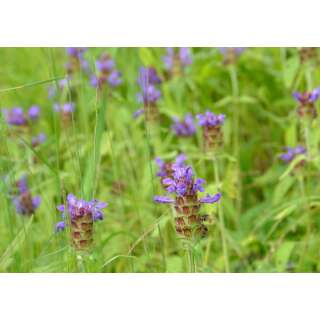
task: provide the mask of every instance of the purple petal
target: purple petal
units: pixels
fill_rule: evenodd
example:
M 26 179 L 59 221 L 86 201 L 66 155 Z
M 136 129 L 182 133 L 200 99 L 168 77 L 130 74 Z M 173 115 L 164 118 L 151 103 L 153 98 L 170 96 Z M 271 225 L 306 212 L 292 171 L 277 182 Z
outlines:
M 156 196 L 153 198 L 155 202 L 162 203 L 173 203 L 176 202 L 172 199 L 168 197 L 164 196 Z
M 212 196 L 208 195 L 200 199 L 200 202 L 203 203 L 214 203 L 220 200 L 221 196 L 221 193 L 217 193 L 217 194 L 211 197 Z

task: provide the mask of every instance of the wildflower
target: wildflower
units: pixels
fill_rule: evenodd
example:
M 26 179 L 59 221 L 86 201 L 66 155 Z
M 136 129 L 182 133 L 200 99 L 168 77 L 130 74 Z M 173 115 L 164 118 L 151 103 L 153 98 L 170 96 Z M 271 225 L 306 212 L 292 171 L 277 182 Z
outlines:
M 220 48 L 220 52 L 223 54 L 224 58 L 224 64 L 226 65 L 235 64 L 238 57 L 244 50 L 246 48 L 238 47 L 222 47 L 224 48 Z
M 182 73 L 185 67 L 191 64 L 192 60 L 190 50 L 189 48 L 180 48 L 176 51 L 175 48 L 167 48 L 167 54 L 162 58 L 165 65 L 166 70 L 172 75 L 178 75 Z
M 65 125 L 67 125 L 70 121 L 72 118 L 72 114 L 74 111 L 75 107 L 74 103 L 65 103 L 61 105 L 55 103 L 53 107 L 54 111 L 55 111 L 61 114 L 62 120 Z
M 67 195 L 67 202 L 66 206 L 62 204 L 56 207 L 61 212 L 62 212 L 64 220 L 59 222 L 56 225 L 56 231 L 61 231 L 65 229 L 66 223 L 70 220 L 70 224 L 72 241 L 73 246 L 78 250 L 85 250 L 89 248 L 93 241 L 93 222 L 103 219 L 102 209 L 106 207 L 108 203 L 101 202 L 96 200 L 86 201 L 82 199 L 78 199 L 72 194 Z M 70 218 L 66 222 L 65 219 L 66 215 Z
M 213 196 L 207 195 L 201 198 L 198 197 L 198 192 L 203 192 L 204 190 L 203 185 L 205 181 L 202 179 L 195 179 L 191 166 L 180 166 L 173 168 L 173 173 L 172 177 L 163 179 L 163 183 L 167 186 L 165 190 L 175 195 L 174 199 L 168 196 L 155 196 L 154 201 L 159 203 L 172 204 L 174 207 L 176 213 L 175 220 L 176 232 L 181 236 L 187 239 L 192 239 L 196 236 L 206 236 L 208 230 L 204 223 L 204 217 L 199 213 L 202 203 L 214 203 L 220 200 L 222 194 L 218 193 Z
M 296 157 L 296 156 L 301 155 L 306 153 L 306 149 L 305 148 L 301 146 L 298 146 L 294 148 L 289 147 L 285 147 L 286 152 L 280 155 L 279 158 L 283 161 L 288 164 L 293 161 Z M 303 160 L 301 160 L 297 165 L 296 167 L 300 167 L 303 166 L 305 161 Z
M 13 108 L 9 110 L 5 108 L 3 109 L 2 110 L 5 120 L 9 125 L 18 126 L 26 126 L 30 120 L 33 121 L 37 120 L 39 116 L 40 111 L 39 107 L 34 105 L 30 107 L 27 113 L 27 115 L 21 107 L 13 107 Z
M 161 178 L 161 183 L 163 187 L 167 187 L 168 186 L 162 182 L 166 178 L 173 178 L 174 169 L 177 168 L 184 166 L 184 163 L 187 157 L 183 154 L 179 154 L 176 158 L 174 162 L 166 162 L 160 158 L 159 157 L 155 158 L 155 162 L 159 168 L 159 170 L 156 174 L 157 176 Z
M 89 72 L 89 64 L 85 58 L 84 59 L 84 54 L 87 50 L 87 48 L 81 48 L 69 47 L 71 48 L 66 48 L 66 51 L 68 55 L 69 59 L 67 63 L 65 65 L 66 70 L 69 76 L 70 76 L 81 69 L 85 71 L 85 72 Z
M 34 121 L 38 119 L 40 113 L 40 109 L 39 106 L 34 105 L 30 107 L 28 111 L 29 118 Z
M 32 147 L 34 147 L 34 148 L 39 145 L 43 143 L 43 141 L 44 143 L 46 139 L 46 135 L 44 133 L 40 133 L 39 135 L 32 137 Z
M 204 127 L 203 128 L 203 134 L 204 146 L 205 150 L 215 149 L 221 146 L 223 142 L 223 137 L 222 126 L 224 122 L 225 118 L 225 114 L 219 114 L 217 115 L 207 110 L 205 114 L 198 114 L 197 116 L 199 125 Z
M 293 93 L 293 96 L 299 104 L 298 109 L 297 107 L 297 112 L 300 117 L 309 116 L 313 118 L 317 117 L 317 112 L 314 103 L 319 99 L 320 93 L 320 88 L 316 88 L 310 92 L 306 92 L 302 93 L 296 92 Z
M 144 110 L 145 116 L 147 120 L 155 120 L 158 116 L 158 111 L 156 103 L 161 96 L 160 91 L 154 86 L 161 80 L 157 76 L 155 70 L 148 68 L 142 67 L 139 74 L 138 83 L 140 85 L 141 91 L 138 95 L 138 102 L 139 102 L 144 104 Z
M 39 206 L 41 202 L 41 197 L 39 196 L 32 197 L 34 196 L 32 196 L 27 184 L 26 177 L 24 176 L 17 182 L 18 194 L 18 195 L 13 198 L 13 202 L 15 205 L 17 212 L 23 215 L 31 215 L 35 213 L 35 211 Z
M 27 124 L 27 120 L 24 114 L 24 112 L 22 108 L 20 107 L 13 107 L 11 110 L 3 109 L 2 110 L 5 120 L 9 125 L 19 126 L 23 126 Z
M 116 87 L 122 83 L 121 77 L 121 73 L 115 69 L 115 63 L 114 61 L 109 54 L 105 53 L 104 52 L 96 62 L 96 68 L 98 72 L 98 75 L 93 74 L 91 77 L 90 82 L 93 87 L 101 89 L 107 82 L 112 88 Z
M 185 120 L 180 121 L 176 116 L 173 120 L 174 120 L 174 124 L 172 125 L 172 129 L 173 129 L 177 136 L 191 136 L 195 134 L 196 130 L 194 122 L 194 120 L 191 114 L 187 114 L 184 119 Z

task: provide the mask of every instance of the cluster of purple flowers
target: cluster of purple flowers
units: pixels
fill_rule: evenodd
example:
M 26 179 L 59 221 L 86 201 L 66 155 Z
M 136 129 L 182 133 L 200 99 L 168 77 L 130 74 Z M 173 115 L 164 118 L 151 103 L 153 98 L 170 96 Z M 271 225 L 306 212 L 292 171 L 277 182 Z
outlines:
M 155 69 L 151 67 L 141 67 L 139 72 L 138 83 L 140 87 L 141 91 L 137 97 L 139 103 L 143 103 L 144 107 L 143 109 L 138 109 L 134 114 L 135 118 L 145 112 L 146 119 L 150 119 L 154 120 L 158 116 L 158 112 L 156 104 L 161 95 L 160 91 L 157 89 L 156 85 L 161 83 L 161 80 L 158 75 Z
M 194 120 L 191 114 L 187 114 L 184 119 L 180 121 L 179 118 L 176 117 L 172 120 L 174 120 L 174 125 L 173 123 L 172 128 L 177 136 L 180 136 L 185 137 L 194 135 L 196 131 L 196 126 L 195 128 Z
M 222 145 L 223 141 L 223 133 L 221 127 L 223 124 L 225 120 L 225 115 L 223 114 L 217 114 L 217 115 L 212 112 L 206 110 L 205 114 L 198 114 L 197 116 L 198 120 L 198 124 L 203 127 L 203 134 L 204 146 L 205 150 L 212 150 L 217 148 Z
M 319 99 L 320 95 L 320 88 L 317 88 L 309 92 L 299 93 L 301 92 L 295 92 L 294 91 L 293 96 L 299 104 L 297 111 L 298 115 L 301 117 L 308 116 L 312 116 L 310 117 L 315 118 L 317 116 L 317 112 L 314 103 Z
M 37 195 L 33 197 L 29 189 L 27 184 L 26 177 L 24 176 L 17 182 L 18 194 L 13 198 L 13 202 L 16 208 L 17 212 L 23 215 L 31 215 L 35 213 L 35 211 L 39 206 L 41 202 L 41 197 Z
M 106 207 L 107 203 L 96 200 L 86 201 L 82 199 L 78 199 L 72 194 L 67 195 L 67 205 L 61 204 L 57 208 L 62 214 L 63 220 L 56 224 L 56 231 L 61 231 L 65 229 L 66 225 L 66 220 L 70 222 L 71 233 L 72 237 L 72 241 L 75 248 L 79 250 L 83 250 L 87 249 L 93 240 L 93 222 L 99 220 L 103 220 L 104 216 L 103 215 L 102 209 Z
M 90 80 L 92 86 L 100 89 L 108 82 L 109 86 L 113 88 L 119 86 L 122 82 L 121 77 L 121 73 L 117 70 L 115 68 L 115 63 L 114 61 L 109 54 L 105 53 L 103 53 L 100 58 L 96 62 L 96 68 L 98 72 L 98 75 L 92 74 Z
M 189 48 L 178 48 L 176 51 L 175 48 L 170 47 L 172 48 L 167 48 L 167 54 L 162 58 L 165 65 L 166 70 L 172 75 L 176 74 L 180 74 L 186 66 L 191 65 L 192 61 L 191 53 Z
M 23 109 L 20 107 L 14 107 L 11 109 L 4 108 L 2 109 L 2 113 L 4 117 L 6 122 L 10 125 L 17 126 L 25 126 L 31 121 L 36 121 L 39 117 L 40 113 L 40 109 L 39 106 L 34 105 L 29 108 L 29 109 L 27 113 L 25 113 Z
M 302 146 L 298 146 L 294 148 L 290 147 L 285 147 L 286 152 L 280 155 L 280 159 L 284 161 L 285 163 L 289 163 L 298 155 L 304 154 L 306 153 L 306 149 Z
M 80 69 L 86 72 L 89 72 L 89 64 L 87 60 L 85 59 L 84 54 L 87 50 L 87 48 L 74 47 L 70 47 L 65 49 L 69 59 L 68 61 L 65 65 L 65 68 L 69 76 L 73 75 L 76 71 L 80 70 Z
M 177 233 L 185 238 L 190 239 L 197 235 L 204 236 L 207 234 L 207 228 L 204 224 L 205 219 L 199 212 L 202 203 L 209 203 L 211 204 L 217 202 L 221 197 L 221 193 L 218 193 L 213 196 L 207 195 L 201 198 L 198 198 L 198 192 L 204 192 L 203 184 L 205 183 L 205 180 L 199 178 L 195 178 L 191 167 L 180 164 L 177 166 L 171 166 L 172 173 L 171 177 L 166 177 L 162 179 L 162 184 L 166 189 L 168 193 L 176 195 L 174 198 L 167 196 L 155 196 L 153 201 L 160 203 L 172 204 L 174 206 L 176 214 L 175 221 Z

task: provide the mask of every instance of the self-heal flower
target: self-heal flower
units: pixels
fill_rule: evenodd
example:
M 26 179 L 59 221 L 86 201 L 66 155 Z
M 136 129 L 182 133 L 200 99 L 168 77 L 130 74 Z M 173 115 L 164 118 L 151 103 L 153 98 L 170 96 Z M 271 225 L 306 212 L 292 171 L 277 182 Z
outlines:
M 57 223 L 56 227 L 56 231 L 61 231 L 66 227 L 66 222 L 70 221 L 70 226 L 73 246 L 78 250 L 85 250 L 89 248 L 93 241 L 93 222 L 99 220 L 103 220 L 103 214 L 102 210 L 107 206 L 107 203 L 98 201 L 94 199 L 90 201 L 86 201 L 82 199 L 78 199 L 72 194 L 67 195 L 67 201 L 66 205 L 62 204 L 56 207 L 63 215 L 64 220 Z
M 285 147 L 286 152 L 280 155 L 279 158 L 284 161 L 284 162 L 289 163 L 294 160 L 296 156 L 307 153 L 305 148 L 301 146 L 298 146 L 294 148 L 290 147 Z
M 69 47 L 71 48 L 66 48 L 66 51 L 68 55 L 68 61 L 65 65 L 65 68 L 69 76 L 72 76 L 75 72 L 80 70 L 80 69 L 87 73 L 90 71 L 89 68 L 89 64 L 87 60 L 85 59 L 84 54 L 87 50 L 87 48 L 81 48 Z
M 225 120 L 225 114 L 217 114 L 217 115 L 210 111 L 206 111 L 206 113 L 197 115 L 198 120 L 198 124 L 203 127 L 203 136 L 204 146 L 205 150 L 215 150 L 220 147 L 223 143 L 223 137 L 222 126 Z
M 46 135 L 44 133 L 40 133 L 39 135 L 32 137 L 32 147 L 35 147 L 43 143 L 43 141 L 44 143 L 46 139 Z
M 61 114 L 62 121 L 64 125 L 68 125 L 70 121 L 72 118 L 72 113 L 74 112 L 75 108 L 75 107 L 74 103 L 65 103 L 60 105 L 60 104 L 55 103 L 53 106 L 54 111 Z
M 160 91 L 156 88 L 156 84 L 158 84 L 160 79 L 157 76 L 156 72 L 152 68 L 148 68 L 142 67 L 139 71 L 139 76 L 137 81 L 140 87 L 141 91 L 137 96 L 139 103 L 143 103 L 144 107 L 144 113 L 147 120 L 155 120 L 158 116 L 158 109 L 156 104 L 161 95 Z
M 179 75 L 183 72 L 184 68 L 192 63 L 191 53 L 189 48 L 167 48 L 167 54 L 164 56 L 162 58 L 165 65 L 166 70 L 168 71 L 170 75 Z
M 320 95 L 320 88 L 317 88 L 309 92 L 299 93 L 301 92 L 295 92 L 294 91 L 293 96 L 298 103 L 299 101 L 299 105 L 297 111 L 297 112 L 300 117 L 309 116 L 314 119 L 317 115 L 317 112 L 314 103 L 319 99 Z
M 13 107 L 13 108 L 9 110 L 5 108 L 1 110 L 3 111 L 2 112 L 6 122 L 10 125 L 19 126 L 23 126 L 27 124 L 27 120 L 24 113 L 23 109 L 20 107 Z
M 39 106 L 35 105 L 34 105 L 30 107 L 28 111 L 29 118 L 33 121 L 37 120 L 38 119 L 40 114 L 40 110 Z
M 24 176 L 17 182 L 18 194 L 13 198 L 13 202 L 16 208 L 17 212 L 23 215 L 31 215 L 35 213 L 35 211 L 39 206 L 41 202 L 41 197 L 37 195 L 33 197 L 29 189 L 27 184 L 26 177 Z
M 110 88 L 114 88 L 118 86 L 122 83 L 121 74 L 120 72 L 115 69 L 115 63 L 114 61 L 109 54 L 105 53 L 102 53 L 100 57 L 96 62 L 96 64 L 97 74 L 92 74 L 90 80 L 90 82 L 92 86 L 101 90 L 102 89 L 104 85 L 109 84 Z
M 174 125 L 173 123 L 172 128 L 177 136 L 186 137 L 194 135 L 196 131 L 194 120 L 191 114 L 187 114 L 184 119 L 180 121 L 179 118 L 176 117 L 172 120 L 174 120 Z
M 207 227 L 205 226 L 203 216 L 199 213 L 201 205 L 204 203 L 214 203 L 220 200 L 221 194 L 219 193 L 213 196 L 207 195 L 201 198 L 197 197 L 199 192 L 204 192 L 203 184 L 206 182 L 203 179 L 195 178 L 191 167 L 187 166 L 181 166 L 173 168 L 173 174 L 171 178 L 164 178 L 163 182 L 166 186 L 166 190 L 170 193 L 176 196 L 173 198 L 166 196 L 155 196 L 153 201 L 160 203 L 173 204 L 176 214 L 175 221 L 177 233 L 182 236 L 188 239 L 191 239 L 199 235 L 204 237 L 207 233 Z

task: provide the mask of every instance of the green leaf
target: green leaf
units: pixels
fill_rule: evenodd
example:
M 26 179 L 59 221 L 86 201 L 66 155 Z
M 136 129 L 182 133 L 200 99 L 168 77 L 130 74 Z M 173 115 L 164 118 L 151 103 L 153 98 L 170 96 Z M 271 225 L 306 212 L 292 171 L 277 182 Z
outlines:
M 22 228 L 14 239 L 7 248 L 0 258 L 0 270 L 6 270 L 12 262 L 13 261 L 12 257 L 13 255 L 19 248 L 24 241 L 26 237 L 26 235 L 30 228 L 33 220 L 33 216 L 31 216 L 27 223 Z
M 276 267 L 278 272 L 282 272 L 286 271 L 286 268 L 288 261 L 295 246 L 295 242 L 294 242 L 286 241 L 288 242 L 284 242 L 277 250 L 275 254 L 275 259 Z

